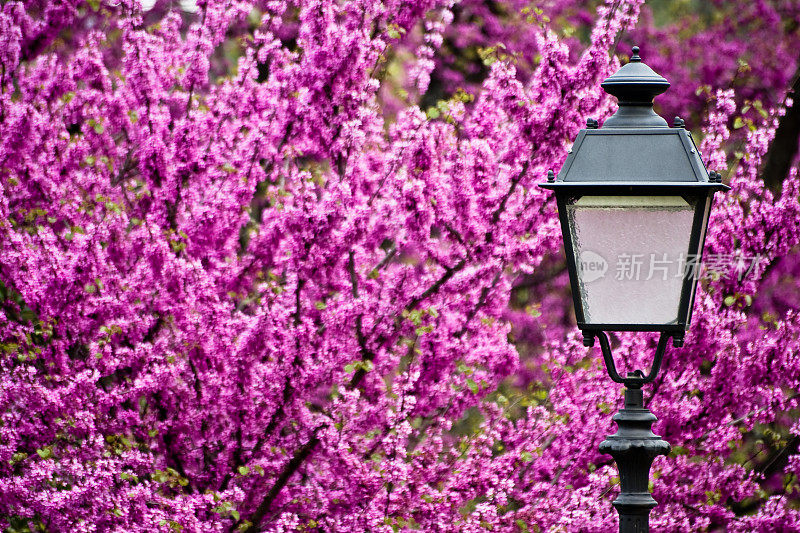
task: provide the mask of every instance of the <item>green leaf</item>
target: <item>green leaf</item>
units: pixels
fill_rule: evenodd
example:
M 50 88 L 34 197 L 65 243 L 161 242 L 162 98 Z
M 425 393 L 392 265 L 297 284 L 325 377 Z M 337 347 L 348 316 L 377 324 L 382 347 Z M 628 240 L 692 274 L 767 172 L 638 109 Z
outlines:
M 497 47 L 478 48 L 478 54 L 485 66 L 489 67 L 495 62 L 497 61 Z
M 250 470 L 249 469 L 247 466 L 239 466 L 237 470 L 238 470 L 239 474 L 243 475 L 243 476 L 248 474 Z
M 47 448 L 39 449 L 36 450 L 37 454 L 43 459 L 48 459 L 52 457 L 52 451 L 48 446 Z
M 466 382 L 467 386 L 473 394 L 477 393 L 479 390 L 479 386 L 475 381 L 470 378 L 468 378 Z
M 734 121 L 734 126 L 733 124 L 734 129 L 738 129 L 742 128 L 745 124 L 742 118 L 743 117 L 736 117 Z
M 535 318 L 541 316 L 540 305 L 538 304 L 534 304 L 526 306 L 525 310 L 528 315 Z
M 433 120 L 439 117 L 441 113 L 440 112 L 436 107 L 429 107 L 426 113 L 427 117 L 429 120 Z
M 460 101 L 464 103 L 468 103 L 474 100 L 474 95 L 468 93 L 462 88 L 458 88 L 453 98 L 458 101 Z
M 419 336 L 432 332 L 434 328 L 432 325 L 426 325 L 428 326 L 423 326 L 416 328 L 415 333 Z
M 387 34 L 390 38 L 395 39 L 399 38 L 406 33 L 406 30 L 400 26 L 396 24 L 392 23 L 387 26 Z
M 240 517 L 240 513 L 236 510 L 231 510 L 231 513 L 230 511 L 231 516 L 234 520 L 239 521 Z

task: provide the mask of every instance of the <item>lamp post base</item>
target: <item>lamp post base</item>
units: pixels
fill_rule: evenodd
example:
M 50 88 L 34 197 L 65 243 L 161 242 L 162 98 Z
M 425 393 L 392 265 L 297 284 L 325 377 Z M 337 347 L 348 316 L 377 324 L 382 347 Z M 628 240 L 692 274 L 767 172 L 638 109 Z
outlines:
M 620 533 L 649 533 L 649 513 L 657 504 L 649 492 L 649 473 L 653 460 L 659 455 L 667 455 L 670 451 L 670 445 L 652 432 L 651 425 L 658 419 L 643 405 L 643 392 L 640 386 L 630 386 L 625 391 L 625 407 L 612 418 L 618 424 L 618 431 L 600 444 L 600 452 L 610 454 L 618 465 L 620 477 L 621 493 L 613 503 L 620 516 Z

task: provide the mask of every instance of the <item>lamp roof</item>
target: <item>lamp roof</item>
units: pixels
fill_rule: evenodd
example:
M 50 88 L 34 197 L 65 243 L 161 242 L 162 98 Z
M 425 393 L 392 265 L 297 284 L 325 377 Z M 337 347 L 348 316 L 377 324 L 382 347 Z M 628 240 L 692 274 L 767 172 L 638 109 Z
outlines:
M 709 183 L 709 174 L 688 131 L 683 128 L 634 128 L 581 130 L 555 183 L 600 182 L 647 182 L 664 183 L 668 182 L 697 183 Z

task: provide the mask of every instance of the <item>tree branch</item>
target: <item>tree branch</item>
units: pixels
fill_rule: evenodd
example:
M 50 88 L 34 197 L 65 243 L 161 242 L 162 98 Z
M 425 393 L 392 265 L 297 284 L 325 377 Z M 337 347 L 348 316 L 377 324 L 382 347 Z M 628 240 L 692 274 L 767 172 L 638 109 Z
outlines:
M 503 197 L 498 207 L 494 212 L 492 216 L 492 224 L 496 224 L 499 220 L 501 214 L 505 211 L 507 202 L 514 192 L 518 184 L 524 175 L 526 174 L 529 167 L 530 161 L 526 160 L 519 174 L 513 178 L 510 188 Z
M 484 287 L 481 292 L 478 301 L 474 307 L 470 310 L 462 327 L 459 331 L 453 335 L 457 338 L 461 338 L 466 332 L 468 326 L 477 313 L 486 303 L 489 292 L 498 284 L 502 271 L 502 267 L 496 274 L 491 284 Z
M 405 311 L 410 311 L 416 308 L 420 303 L 438 292 L 443 285 L 452 278 L 455 274 L 463 269 L 466 265 L 466 259 L 461 259 L 456 265 L 445 269 L 445 274 L 424 292 L 419 296 L 413 299 L 405 307 Z
M 275 482 L 250 519 L 251 524 L 243 529 L 243 533 L 254 533 L 260 530 L 260 523 L 270 508 L 273 502 L 291 477 L 318 445 L 319 440 L 315 433 L 321 428 L 317 428 L 309 441 L 298 450 L 283 470 Z M 238 527 L 238 522 L 230 527 L 230 532 L 236 531 Z

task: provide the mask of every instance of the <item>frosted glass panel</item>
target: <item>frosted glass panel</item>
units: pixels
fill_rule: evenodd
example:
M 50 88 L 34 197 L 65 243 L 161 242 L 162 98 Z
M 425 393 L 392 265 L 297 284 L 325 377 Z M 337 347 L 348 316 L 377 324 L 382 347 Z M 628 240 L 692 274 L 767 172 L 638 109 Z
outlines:
M 712 199 L 712 196 L 708 196 L 704 202 L 702 224 L 698 245 L 698 249 L 692 250 L 691 253 L 694 253 L 698 259 L 702 256 L 703 247 L 705 240 Z M 687 325 L 691 318 L 696 290 L 696 282 L 694 282 L 690 294 L 687 319 Z M 694 272 L 693 275 L 697 274 L 700 272 Z
M 585 322 L 591 324 L 668 324 L 677 322 L 680 299 L 695 209 L 680 196 L 610 196 L 594 197 L 584 196 L 566 206 L 575 256 Z

